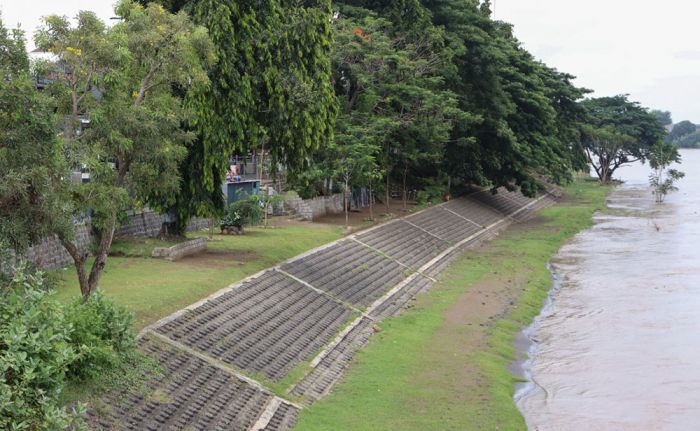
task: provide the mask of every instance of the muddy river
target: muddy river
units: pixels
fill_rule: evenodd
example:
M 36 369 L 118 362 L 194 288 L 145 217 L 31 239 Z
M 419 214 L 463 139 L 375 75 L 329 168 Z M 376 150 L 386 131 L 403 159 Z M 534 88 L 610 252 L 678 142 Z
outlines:
M 526 373 L 533 383 L 522 385 L 516 392 L 516 400 L 531 430 L 700 430 L 700 150 L 683 151 L 683 164 L 680 168 L 687 176 L 679 185 L 680 190 L 668 196 L 664 204 L 656 205 L 647 186 L 649 166 L 635 166 L 620 170 L 617 176 L 627 182 L 611 194 L 608 201 L 612 213 L 596 215 L 595 226 L 577 236 L 552 259 L 555 287 L 542 313 L 524 335 L 533 342 L 527 348 L 530 359 L 525 362 Z

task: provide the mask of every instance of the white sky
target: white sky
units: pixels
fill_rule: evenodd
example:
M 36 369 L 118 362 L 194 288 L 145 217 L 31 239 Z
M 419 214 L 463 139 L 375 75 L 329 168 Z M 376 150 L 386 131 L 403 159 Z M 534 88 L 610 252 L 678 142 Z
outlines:
M 496 18 L 514 24 L 515 33 L 526 49 L 549 65 L 577 76 L 577 84 L 595 91 L 595 95 L 604 96 L 626 93 L 646 107 L 672 111 L 674 123 L 686 119 L 700 124 L 700 45 L 698 37 L 698 19 L 700 15 L 700 2 L 692 0 L 668 0 L 662 1 L 638 0 L 495 0 Z
M 577 84 L 595 90 L 595 95 L 612 95 L 626 93 L 647 107 L 672 111 L 674 122 L 687 119 L 700 124 L 700 45 L 697 34 L 700 3 L 692 0 L 666 0 L 662 2 L 645 0 L 495 0 L 496 18 L 514 24 L 516 35 L 530 52 L 549 65 L 577 76 Z M 73 16 L 81 9 L 94 10 L 105 22 L 113 15 L 112 6 L 116 0 L 0 0 L 0 12 L 6 26 L 13 27 L 19 22 L 29 37 L 39 24 L 41 16 L 52 14 Z
M 0 0 L 0 15 L 5 26 L 9 28 L 16 28 L 19 23 L 25 32 L 28 48 L 33 50 L 34 44 L 32 40 L 33 34 L 37 27 L 41 25 L 41 17 L 48 15 L 63 15 L 73 18 L 81 10 L 90 10 L 96 12 L 98 16 L 110 26 L 110 17 L 114 16 L 113 7 L 117 0 Z

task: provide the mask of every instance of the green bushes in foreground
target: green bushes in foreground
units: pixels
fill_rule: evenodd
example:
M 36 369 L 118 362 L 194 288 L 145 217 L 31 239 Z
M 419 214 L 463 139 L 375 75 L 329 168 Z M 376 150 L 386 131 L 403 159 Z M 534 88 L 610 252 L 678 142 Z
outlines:
M 0 393 L 0 429 L 7 430 L 64 429 L 72 425 L 76 418 L 75 412 L 69 412 L 57 405 L 57 399 L 65 381 L 67 369 L 77 356 L 70 342 L 71 327 L 67 323 L 59 305 L 50 299 L 48 293 L 42 289 L 43 279 L 41 274 L 27 275 L 21 270 L 9 284 L 0 291 Z
M 127 355 L 133 350 L 134 336 L 130 329 L 133 318 L 124 308 L 117 306 L 101 294 L 95 295 L 87 302 L 80 301 L 67 306 L 60 305 L 46 288 L 46 283 L 42 272 L 32 273 L 21 267 L 10 281 L 0 285 L 0 430 L 49 430 L 82 429 L 82 415 L 85 408 L 80 404 L 67 408 L 61 405 L 60 395 L 68 381 L 89 378 L 118 366 L 123 355 Z
M 134 320 L 133 315 L 124 308 L 107 299 L 101 291 L 97 291 L 86 302 L 79 298 L 65 308 L 65 316 L 72 329 L 70 340 L 72 346 L 77 355 L 76 359 L 70 363 L 68 372 L 70 377 L 83 379 L 96 377 L 106 371 L 119 365 L 122 355 L 131 351 L 135 345 L 135 337 L 131 330 Z

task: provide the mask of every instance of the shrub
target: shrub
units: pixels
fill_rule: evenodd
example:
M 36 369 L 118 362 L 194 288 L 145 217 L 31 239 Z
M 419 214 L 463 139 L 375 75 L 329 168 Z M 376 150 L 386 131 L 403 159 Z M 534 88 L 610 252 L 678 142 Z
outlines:
M 433 181 L 426 185 L 423 189 L 418 191 L 416 195 L 416 200 L 419 205 L 425 205 L 425 204 L 442 202 L 445 195 L 448 191 L 448 187 L 443 183 Z
M 223 230 L 223 228 L 227 228 L 234 227 L 240 229 L 242 228 L 244 223 L 241 214 L 229 207 L 229 209 L 220 222 L 220 226 Z
M 239 228 L 241 228 L 246 225 L 259 225 L 263 217 L 263 210 L 261 200 L 258 195 L 242 195 L 239 200 L 231 203 L 221 222 L 221 227 L 233 226 Z
M 11 281 L 0 286 L 0 430 L 60 430 L 80 426 L 81 407 L 71 412 L 59 406 L 57 400 L 65 381 L 65 373 L 68 365 L 76 359 L 76 355 L 70 343 L 71 330 L 64 317 L 60 305 L 51 299 L 43 285 L 43 273 L 28 274 L 24 267 L 19 267 Z
M 79 298 L 65 309 L 66 321 L 72 328 L 70 342 L 77 354 L 75 360 L 70 364 L 68 372 L 71 377 L 82 378 L 89 378 L 94 377 L 119 364 L 122 355 L 132 350 L 135 345 L 135 337 L 131 329 L 133 322 L 133 315 L 121 306 L 117 305 L 98 290 L 90 296 L 87 302 Z

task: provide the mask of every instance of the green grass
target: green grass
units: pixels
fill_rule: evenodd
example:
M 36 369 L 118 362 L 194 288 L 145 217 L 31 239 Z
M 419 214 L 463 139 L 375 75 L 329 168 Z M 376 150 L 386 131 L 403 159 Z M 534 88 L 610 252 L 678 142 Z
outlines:
M 551 276 L 545 265 L 550 258 L 573 234 L 592 225 L 591 216 L 594 210 L 604 208 L 604 200 L 609 189 L 588 181 L 578 181 L 567 188 L 567 200 L 540 213 L 547 221 L 530 230 L 521 229 L 494 242 L 486 250 L 465 252 L 447 269 L 433 289 L 418 297 L 414 308 L 400 316 L 381 323 L 382 332 L 374 336 L 366 348 L 358 352 L 343 382 L 334 389 L 333 393 L 302 412 L 296 430 L 402 430 L 508 430 L 525 429 L 525 424 L 512 399 L 514 382 L 521 380 L 512 376 L 506 367 L 514 359 L 513 336 L 538 313 L 551 286 Z M 465 327 L 446 332 L 445 311 L 477 282 L 511 275 L 518 278 L 522 287 L 519 297 L 505 317 L 488 326 L 479 328 Z M 481 331 L 485 340 L 471 349 L 457 341 L 469 331 Z
M 169 247 L 179 242 L 174 240 L 163 240 L 156 238 L 151 238 L 136 237 L 132 238 L 126 238 L 115 240 L 110 249 L 110 255 L 121 257 L 139 257 L 150 258 L 152 252 L 155 247 Z
M 118 303 L 124 305 L 135 314 L 136 331 L 177 310 L 195 302 L 220 289 L 293 256 L 342 237 L 341 228 L 308 224 L 308 226 L 290 226 L 265 229 L 259 228 L 247 228 L 245 235 L 215 235 L 216 240 L 208 243 L 209 250 L 205 256 L 173 262 L 148 257 L 153 247 L 172 245 L 158 240 L 141 241 L 135 240 L 117 242 L 112 250 L 128 256 L 144 256 L 140 257 L 109 257 L 100 284 L 101 289 Z M 66 303 L 79 295 L 79 288 L 73 267 L 69 267 L 57 273 L 56 299 Z M 197 233 L 189 236 L 206 236 L 206 233 Z

